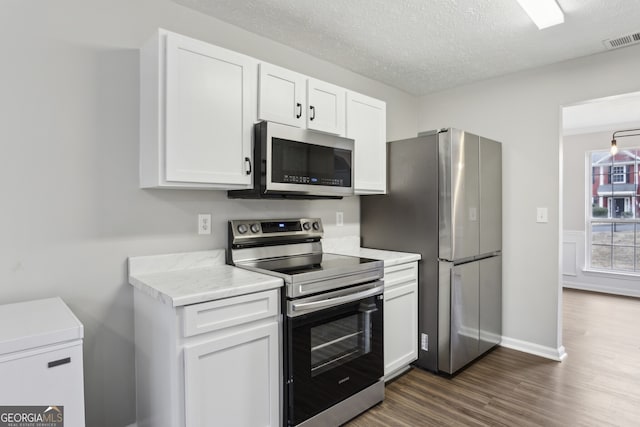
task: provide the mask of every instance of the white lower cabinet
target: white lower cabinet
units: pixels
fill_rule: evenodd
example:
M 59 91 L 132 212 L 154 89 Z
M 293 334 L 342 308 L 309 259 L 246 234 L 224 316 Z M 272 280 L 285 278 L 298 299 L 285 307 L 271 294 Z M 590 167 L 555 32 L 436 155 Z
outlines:
M 185 369 L 186 426 L 209 426 L 215 419 L 215 425 L 262 426 L 277 426 L 279 417 L 278 406 L 279 385 L 277 380 L 278 370 L 273 368 L 278 359 L 278 325 L 276 321 L 250 329 L 242 330 L 223 338 L 184 348 Z
M 385 380 L 389 380 L 406 369 L 409 364 L 417 359 L 418 353 L 418 335 L 417 331 L 418 321 L 418 303 L 417 298 L 418 288 L 417 261 L 385 268 L 384 315 L 384 340 Z
M 188 427 L 223 426 L 279 426 L 281 422 L 280 395 L 280 323 L 278 289 L 175 308 L 170 307 L 138 291 L 135 295 L 136 336 L 137 426 L 179 426 Z

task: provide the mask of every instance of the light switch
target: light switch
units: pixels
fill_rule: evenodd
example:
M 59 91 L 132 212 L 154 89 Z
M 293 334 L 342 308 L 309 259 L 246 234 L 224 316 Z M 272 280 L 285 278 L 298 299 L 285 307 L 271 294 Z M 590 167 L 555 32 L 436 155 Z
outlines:
M 539 223 L 548 223 L 548 208 L 544 207 L 538 207 L 537 210 L 536 222 Z

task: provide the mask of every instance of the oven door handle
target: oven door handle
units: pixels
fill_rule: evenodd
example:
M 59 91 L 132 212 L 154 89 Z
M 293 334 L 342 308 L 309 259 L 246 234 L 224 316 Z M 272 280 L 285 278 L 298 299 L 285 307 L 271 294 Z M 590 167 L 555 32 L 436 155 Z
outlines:
M 355 301 L 378 294 L 383 293 L 384 286 L 378 286 L 371 289 L 333 298 L 326 299 L 318 301 L 301 303 L 296 302 L 292 302 L 290 307 L 293 312 L 308 311 L 313 310 L 313 311 Z

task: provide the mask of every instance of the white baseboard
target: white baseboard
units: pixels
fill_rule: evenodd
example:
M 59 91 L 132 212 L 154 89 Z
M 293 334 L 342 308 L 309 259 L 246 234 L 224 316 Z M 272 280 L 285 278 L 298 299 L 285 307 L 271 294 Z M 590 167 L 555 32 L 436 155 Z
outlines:
M 547 347 L 532 343 L 503 336 L 500 346 L 535 355 L 556 361 L 562 361 L 568 356 L 563 345 L 558 348 Z
M 618 295 L 625 296 L 636 297 L 640 297 L 640 289 L 619 288 L 608 286 L 602 286 L 595 284 L 579 283 L 565 280 L 563 283 L 563 288 L 568 288 L 582 290 L 605 293 Z

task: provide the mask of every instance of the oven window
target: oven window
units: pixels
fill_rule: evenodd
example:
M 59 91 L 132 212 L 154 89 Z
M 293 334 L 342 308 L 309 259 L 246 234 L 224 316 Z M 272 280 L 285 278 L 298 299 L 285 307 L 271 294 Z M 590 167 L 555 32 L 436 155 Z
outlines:
M 311 376 L 314 377 L 366 354 L 371 351 L 371 320 L 368 314 L 359 313 L 311 328 Z

